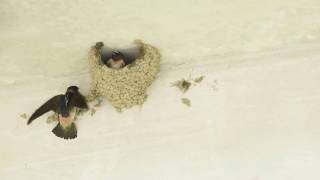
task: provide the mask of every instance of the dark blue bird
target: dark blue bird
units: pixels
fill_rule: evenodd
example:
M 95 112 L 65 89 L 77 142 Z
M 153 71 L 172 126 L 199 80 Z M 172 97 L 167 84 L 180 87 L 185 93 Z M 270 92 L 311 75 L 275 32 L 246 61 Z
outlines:
M 69 86 L 65 94 L 62 94 L 54 96 L 41 106 L 32 114 L 27 123 L 28 125 L 34 120 L 40 116 L 46 113 L 46 112 L 53 111 L 59 115 L 59 122 L 55 128 L 51 131 L 57 136 L 66 139 L 72 139 L 77 137 L 77 130 L 74 121 L 75 112 L 75 108 L 88 109 L 88 106 L 84 96 L 81 95 L 77 86 Z

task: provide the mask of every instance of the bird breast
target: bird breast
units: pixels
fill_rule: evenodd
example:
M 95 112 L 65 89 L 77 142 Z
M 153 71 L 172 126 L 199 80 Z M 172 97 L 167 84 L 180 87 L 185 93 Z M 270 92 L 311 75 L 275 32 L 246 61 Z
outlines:
M 109 59 L 111 60 L 108 60 L 107 65 L 112 68 L 117 69 L 118 69 L 122 68 L 125 64 L 123 59 L 116 61 L 113 60 L 113 59 Z
M 74 122 L 76 113 L 76 108 L 72 108 L 74 109 L 70 110 L 69 116 L 65 117 L 63 117 L 60 113 L 59 116 L 59 121 L 62 127 L 64 128 L 68 127 Z

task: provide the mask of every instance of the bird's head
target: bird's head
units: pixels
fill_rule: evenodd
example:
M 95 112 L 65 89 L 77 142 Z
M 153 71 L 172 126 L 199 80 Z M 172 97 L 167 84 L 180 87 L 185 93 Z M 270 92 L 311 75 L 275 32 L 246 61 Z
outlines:
M 123 54 L 121 52 L 117 51 L 113 51 L 112 54 L 112 59 L 115 61 L 123 60 Z
M 68 92 L 73 93 L 78 92 L 79 88 L 76 86 L 71 86 L 67 88 L 67 94 Z
M 68 88 L 65 94 L 66 100 L 66 102 L 69 102 L 74 93 L 78 92 L 79 88 L 76 86 L 72 86 L 68 87 Z

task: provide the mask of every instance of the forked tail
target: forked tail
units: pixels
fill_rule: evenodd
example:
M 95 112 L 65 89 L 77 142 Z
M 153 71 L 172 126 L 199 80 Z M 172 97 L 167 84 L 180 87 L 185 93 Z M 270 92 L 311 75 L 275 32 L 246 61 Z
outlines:
M 77 137 L 77 129 L 75 123 L 72 122 L 70 125 L 64 128 L 60 123 L 60 121 L 57 125 L 52 131 L 56 136 L 61 138 L 68 139 L 73 139 Z

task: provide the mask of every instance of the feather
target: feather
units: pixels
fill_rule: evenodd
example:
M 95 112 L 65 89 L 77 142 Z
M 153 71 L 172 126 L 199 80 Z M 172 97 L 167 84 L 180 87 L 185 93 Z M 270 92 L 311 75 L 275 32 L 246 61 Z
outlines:
M 78 92 L 74 93 L 74 94 L 70 101 L 69 107 L 76 107 L 86 109 L 88 109 L 88 107 L 85 97 Z
M 57 107 L 58 107 L 59 101 L 62 95 L 59 95 L 55 96 L 50 99 L 41 106 L 32 114 L 27 123 L 28 125 L 34 120 L 44 114 L 50 111 L 58 112 L 59 111 Z

